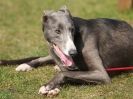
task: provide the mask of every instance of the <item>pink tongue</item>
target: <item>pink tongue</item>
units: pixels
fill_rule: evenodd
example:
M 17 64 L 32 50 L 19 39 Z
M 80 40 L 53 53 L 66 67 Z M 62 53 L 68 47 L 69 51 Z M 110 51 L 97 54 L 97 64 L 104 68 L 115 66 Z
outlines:
M 73 60 L 70 58 L 64 55 L 62 52 L 57 46 L 53 45 L 57 55 L 59 56 L 61 60 L 65 65 L 66 66 L 71 66 L 73 64 Z

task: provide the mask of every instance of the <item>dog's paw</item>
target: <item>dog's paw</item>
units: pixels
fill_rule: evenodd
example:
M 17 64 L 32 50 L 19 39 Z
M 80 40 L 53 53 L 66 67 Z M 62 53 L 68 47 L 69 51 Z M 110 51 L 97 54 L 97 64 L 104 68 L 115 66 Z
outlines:
M 54 68 L 56 71 L 61 71 L 61 70 L 58 65 L 55 65 Z
M 16 71 L 29 71 L 33 69 L 31 66 L 25 63 L 24 64 L 20 64 L 16 69 Z
M 49 97 L 53 97 L 59 94 L 60 90 L 59 88 L 55 88 L 51 90 L 48 90 L 50 89 L 46 86 L 42 86 L 39 90 L 38 94 L 43 95 L 45 95 Z

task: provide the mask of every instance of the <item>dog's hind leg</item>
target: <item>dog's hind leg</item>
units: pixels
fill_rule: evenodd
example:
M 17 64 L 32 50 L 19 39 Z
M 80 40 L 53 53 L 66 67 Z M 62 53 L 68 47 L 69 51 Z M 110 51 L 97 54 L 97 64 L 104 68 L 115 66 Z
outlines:
M 30 61 L 19 65 L 16 69 L 16 71 L 28 71 L 32 70 L 32 69 L 42 65 L 50 64 L 54 64 L 55 63 L 53 59 L 49 54 L 48 56 L 44 57 L 40 57 L 36 59 L 34 59 Z
M 28 71 L 32 69 L 42 65 L 45 64 L 45 65 L 48 64 L 54 64 L 54 61 L 50 55 L 49 55 L 45 57 L 31 57 L 22 59 L 12 60 L 0 60 L 0 66 L 13 65 L 19 65 L 16 69 L 16 71 Z

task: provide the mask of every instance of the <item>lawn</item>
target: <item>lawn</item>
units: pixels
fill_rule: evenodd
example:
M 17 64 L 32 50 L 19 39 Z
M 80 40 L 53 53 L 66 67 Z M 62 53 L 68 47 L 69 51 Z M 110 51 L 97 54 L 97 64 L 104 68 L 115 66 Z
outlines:
M 133 11 L 129 11 L 121 13 L 117 9 L 117 0 L 0 0 L 0 59 L 15 59 L 27 57 L 32 56 L 45 56 L 48 54 L 48 50 L 47 45 L 44 39 L 41 27 L 41 18 L 44 10 L 49 9 L 53 9 L 57 10 L 59 8 L 63 5 L 67 5 L 71 12 L 73 16 L 78 16 L 84 18 L 97 18 L 103 17 L 108 18 L 121 19 L 133 24 Z M 5 66 L 7 67 L 2 66 L 0 69 L 0 99 L 42 99 L 45 98 L 37 94 L 39 89 L 41 85 L 47 82 L 51 79 L 56 72 L 52 66 L 41 67 L 33 70 L 29 72 L 16 72 L 15 69 L 16 66 Z M 54 99 L 133 99 L 133 74 L 124 74 L 117 76 L 112 79 L 112 83 L 108 85 L 99 85 L 95 86 L 89 85 L 91 86 L 84 85 L 80 86 L 68 85 L 63 86 L 61 93 Z

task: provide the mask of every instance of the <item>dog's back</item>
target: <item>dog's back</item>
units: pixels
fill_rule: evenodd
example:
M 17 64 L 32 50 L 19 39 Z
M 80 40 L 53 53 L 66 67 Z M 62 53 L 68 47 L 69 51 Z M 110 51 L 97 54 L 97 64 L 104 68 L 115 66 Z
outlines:
M 76 35 L 76 40 L 75 42 L 78 47 L 81 47 L 76 49 L 78 49 L 81 50 L 84 46 L 87 41 L 89 41 L 88 36 L 93 35 L 95 35 L 95 37 L 97 41 L 97 46 L 99 53 L 100 56 L 102 60 L 105 67 L 122 66 L 126 66 L 133 65 L 132 60 L 133 62 L 133 30 L 131 26 L 125 22 L 124 21 L 109 19 L 102 18 L 100 19 L 94 19 L 86 20 L 74 17 L 75 26 L 77 27 Z

